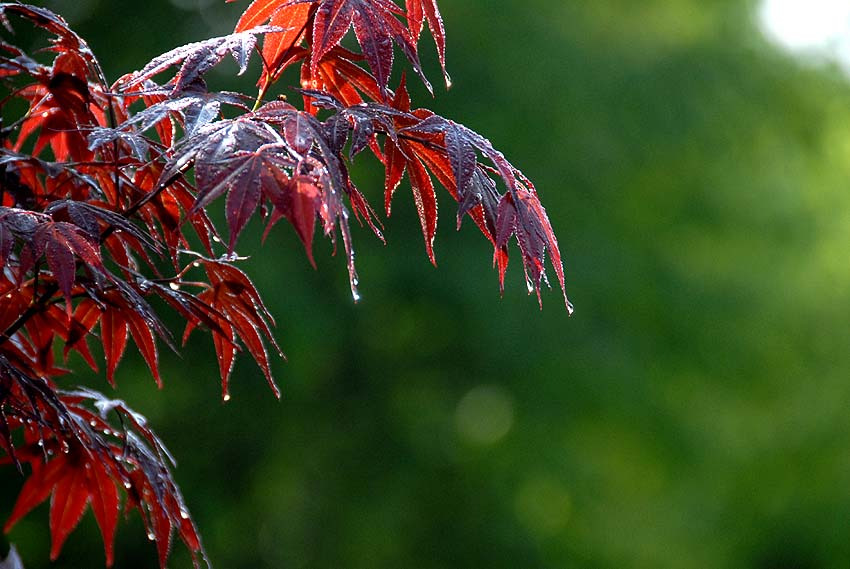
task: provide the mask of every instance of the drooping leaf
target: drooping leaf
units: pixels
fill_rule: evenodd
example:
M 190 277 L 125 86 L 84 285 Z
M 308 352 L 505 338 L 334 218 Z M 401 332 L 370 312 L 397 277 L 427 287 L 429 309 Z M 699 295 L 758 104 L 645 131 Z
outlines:
M 443 21 L 437 5 L 436 0 L 406 0 L 409 27 L 414 40 L 418 41 L 422 27 L 422 18 L 423 12 L 427 21 L 429 29 L 436 44 L 439 59 L 446 87 L 451 87 L 451 80 L 446 70 L 445 51 L 445 31 Z
M 128 328 L 126 320 L 122 315 L 120 311 L 114 308 L 107 308 L 101 317 L 101 336 L 103 340 L 103 346 L 106 363 L 107 379 L 112 386 L 115 387 L 115 372 L 120 361 L 125 351 L 128 337 Z
M 280 348 L 274 340 L 270 326 L 273 321 L 253 283 L 243 271 L 224 261 L 203 259 L 201 260 L 212 288 L 201 293 L 198 298 L 216 311 L 210 316 L 217 321 L 219 330 L 212 331 L 220 370 L 222 386 L 222 396 L 225 401 L 229 399 L 229 381 L 237 346 L 236 341 L 237 337 L 246 347 L 263 372 L 269 385 L 278 398 L 281 392 L 272 377 L 265 342 L 269 342 L 281 356 Z M 184 339 L 196 327 L 190 321 L 184 333 Z
M 50 557 L 56 561 L 66 539 L 78 524 L 87 506 L 91 502 L 93 512 L 103 535 L 107 566 L 112 566 L 114 536 L 119 510 L 119 497 L 115 482 L 108 473 L 100 457 L 89 455 L 81 446 L 69 445 L 46 464 L 37 466 L 23 488 L 4 529 L 8 531 L 25 515 L 36 506 L 51 496 L 50 513 L 51 544 Z
M 431 179 L 421 162 L 415 158 L 407 162 L 407 168 L 414 197 L 414 201 L 422 229 L 427 253 L 432 263 L 436 265 L 433 247 L 437 221 L 437 204 Z

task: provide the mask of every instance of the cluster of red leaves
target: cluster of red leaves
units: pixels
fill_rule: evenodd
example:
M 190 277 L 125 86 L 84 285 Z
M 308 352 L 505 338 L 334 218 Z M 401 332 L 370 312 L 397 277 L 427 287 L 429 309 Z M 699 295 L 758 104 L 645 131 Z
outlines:
M 110 400 L 91 390 L 56 391 L 46 381 L 26 375 L 4 358 L 0 357 L 0 392 L 5 408 L 0 421 L 0 440 L 9 457 L 23 473 L 23 463 L 31 464 L 31 472 L 4 527 L 6 531 L 31 510 L 50 497 L 51 559 L 57 558 L 64 542 L 90 505 L 103 537 L 107 565 L 112 565 L 114 537 L 121 508 L 119 488 L 126 494 L 125 512 L 135 509 L 141 514 L 150 539 L 156 542 L 160 563 L 164 567 L 175 531 L 191 551 L 197 564 L 203 554 L 200 537 L 168 468 L 173 460 L 158 437 L 147 427 L 145 419 L 118 400 Z M 11 431 L 21 431 L 17 445 L 11 442 Z M 111 414 L 117 419 L 118 428 L 107 420 Z
M 142 418 L 124 404 L 89 390 L 63 391 L 57 378 L 66 372 L 57 356 L 77 352 L 94 371 L 102 359 L 107 381 L 115 388 L 118 365 L 129 344 L 135 344 L 160 387 L 158 342 L 174 348 L 174 341 L 149 301 L 155 296 L 175 310 L 186 322 L 183 341 L 198 327 L 210 332 L 219 365 L 223 400 L 227 401 L 229 380 L 236 352 L 244 348 L 258 364 L 277 397 L 267 347 L 279 350 L 270 331 L 273 321 L 249 277 L 236 266 L 235 246 L 246 224 L 260 211 L 269 229 L 282 218 L 289 220 L 311 259 L 316 222 L 330 240 L 342 236 L 352 294 L 358 299 L 349 211 L 383 239 L 375 213 L 349 176 L 347 164 L 368 147 L 385 168 L 384 206 L 389 216 L 392 196 L 407 172 L 431 262 L 438 214 L 433 177 L 458 201 L 457 226 L 467 214 L 492 244 L 501 284 L 508 264 L 508 240 L 517 237 L 529 290 L 540 291 L 547 251 L 563 291 L 564 275 L 555 235 L 530 181 L 483 137 L 461 125 L 424 109 L 413 109 L 403 80 L 394 92 L 388 86 L 396 45 L 430 89 L 419 62 L 417 44 L 425 24 L 432 32 L 447 85 L 443 24 L 435 0 L 406 0 L 404 10 L 389 0 L 256 0 L 246 9 L 233 34 L 175 48 L 110 85 L 87 44 L 57 15 L 45 9 L 17 3 L 0 3 L 0 22 L 11 30 L 9 15 L 21 17 L 52 35 L 45 64 L 12 45 L 0 40 L 0 79 L 11 89 L 0 105 L 22 99 L 27 110 L 0 130 L 0 430 L 0 459 L 29 474 L 5 530 L 49 496 L 53 559 L 89 504 L 104 537 L 107 566 L 113 562 L 112 544 L 123 493 L 125 510 L 139 510 L 164 568 L 174 533 L 186 544 L 197 564 L 206 558 L 197 532 L 169 470 L 170 455 Z M 264 62 L 254 109 L 242 94 L 209 91 L 203 75 L 229 55 L 244 73 L 255 50 Z M 261 103 L 267 90 L 291 65 L 300 65 L 304 111 L 282 100 Z M 222 196 L 228 232 L 226 249 L 205 210 Z M 352 26 L 362 53 L 350 52 L 339 45 Z
M 405 0 L 405 11 L 390 0 L 254 0 L 237 23 L 235 32 L 243 32 L 265 23 L 283 30 L 266 35 L 262 50 L 264 70 L 259 82 L 263 91 L 278 78 L 287 67 L 301 61 L 310 60 L 301 69 L 302 86 L 334 93 L 345 90 L 350 97 L 339 97 L 349 105 L 360 102 L 359 96 L 345 84 L 350 83 L 367 92 L 373 100 L 389 100 L 387 86 L 394 58 L 393 44 L 400 48 L 417 74 L 430 91 L 431 86 L 424 74 L 419 60 L 417 44 L 426 21 L 435 40 L 446 87 L 451 85 L 445 66 L 445 33 L 442 19 L 435 0 Z M 339 44 L 352 26 L 362 53 L 358 55 L 339 48 Z M 371 71 L 371 76 L 353 62 L 365 58 Z

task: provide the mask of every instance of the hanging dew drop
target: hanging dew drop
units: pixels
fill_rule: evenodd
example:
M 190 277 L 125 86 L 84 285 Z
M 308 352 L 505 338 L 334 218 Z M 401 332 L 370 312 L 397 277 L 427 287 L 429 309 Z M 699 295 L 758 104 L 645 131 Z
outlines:
M 169 283 L 169 287 L 174 291 L 176 291 L 180 290 L 180 285 L 174 282 L 170 282 L 172 283 Z
M 231 397 L 229 393 L 223 396 L 223 401 L 226 402 L 230 401 Z

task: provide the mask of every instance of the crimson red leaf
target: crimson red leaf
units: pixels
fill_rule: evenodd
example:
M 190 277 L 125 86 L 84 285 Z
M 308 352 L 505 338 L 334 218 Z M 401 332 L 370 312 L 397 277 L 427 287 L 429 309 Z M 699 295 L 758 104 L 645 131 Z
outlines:
M 156 345 L 154 333 L 149 324 L 143 317 L 134 311 L 130 310 L 124 312 L 129 331 L 136 345 L 146 362 L 159 388 L 162 388 L 163 384 L 158 367 L 158 353 Z
M 446 87 L 451 87 L 451 79 L 446 70 L 445 51 L 445 33 L 443 21 L 435 0 L 413 0 L 414 3 L 419 2 L 423 7 L 428 23 L 429 28 L 436 44 L 439 59 Z
M 73 349 L 79 352 L 93 370 L 97 372 L 97 366 L 91 353 L 87 341 L 87 336 L 100 319 L 102 312 L 95 302 L 89 299 L 85 299 L 80 302 L 76 308 L 72 319 L 70 332 L 67 339 L 63 354 L 66 359 L 69 351 Z
M 268 196 L 274 207 L 274 210 L 270 219 L 269 227 L 282 216 L 289 220 L 304 245 L 310 262 L 315 266 L 312 251 L 312 244 L 315 228 L 315 220 L 321 204 L 321 192 L 308 177 L 299 176 L 291 180 L 285 180 L 281 178 L 281 183 L 276 186 L 269 186 Z
M 128 327 L 126 318 L 122 315 L 120 311 L 114 308 L 107 308 L 101 317 L 101 336 L 103 341 L 103 345 L 107 371 L 107 379 L 112 386 L 115 387 L 115 382 L 114 375 L 121 358 L 125 352 L 128 336 Z
M 115 483 L 111 478 L 102 462 L 95 460 L 87 471 L 87 481 L 91 495 L 91 506 L 103 538 L 107 566 L 112 566 L 114 557 L 114 539 L 120 507 L 118 492 Z
M 4 526 L 4 532 L 9 532 L 14 525 L 24 516 L 37 506 L 47 499 L 56 483 L 63 475 L 64 459 L 60 456 L 44 465 L 39 465 L 27 480 L 20 493 L 11 513 Z
M 313 27 L 313 44 L 310 64 L 311 72 L 315 75 L 318 62 L 334 47 L 339 43 L 349 28 L 354 14 L 354 2 L 347 0 L 324 0 L 319 4 L 315 17 Z
M 391 203 L 394 192 L 399 185 L 402 179 L 406 165 L 406 161 L 403 155 L 395 143 L 389 138 L 386 139 L 384 148 L 385 162 L 385 194 L 384 203 L 387 216 L 391 215 Z
M 410 179 L 416 207 L 425 240 L 426 251 L 432 263 L 436 265 L 433 249 L 433 243 L 436 229 L 437 217 L 437 206 L 432 181 L 421 162 L 415 158 L 407 161 L 407 169 Z
M 264 82 L 269 82 L 276 70 L 280 68 L 282 62 L 294 49 L 306 31 L 310 6 L 306 4 L 299 4 L 283 9 L 279 0 L 255 0 L 243 14 L 236 26 L 235 31 L 240 32 L 260 25 L 266 22 L 285 31 L 266 34 L 263 41 L 262 56 L 267 67 L 264 70 Z
M 368 10 L 358 10 L 354 15 L 353 19 L 355 34 L 372 72 L 375 76 L 379 85 L 382 89 L 387 85 L 393 62 L 393 46 L 392 33 L 387 29 L 386 18 L 395 19 L 391 16 L 387 16 Z
M 63 475 L 58 481 L 53 491 L 50 510 L 50 527 L 52 536 L 50 558 L 55 561 L 65 541 L 68 536 L 78 523 L 84 512 L 90 496 L 85 481 L 85 473 L 75 466 L 64 469 Z

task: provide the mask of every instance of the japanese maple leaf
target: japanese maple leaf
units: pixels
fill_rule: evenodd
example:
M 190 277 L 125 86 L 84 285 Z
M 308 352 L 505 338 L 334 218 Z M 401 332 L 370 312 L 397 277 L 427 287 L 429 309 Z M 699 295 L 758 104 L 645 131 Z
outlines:
M 422 17 L 428 18 L 429 28 L 434 29 L 441 63 L 444 67 L 444 34 L 439 13 L 433 0 L 417 0 L 413 4 L 413 16 L 406 16 L 404 10 L 389 0 L 255 0 L 246 10 L 236 27 L 237 33 L 265 22 L 288 27 L 289 31 L 279 35 L 264 45 L 263 54 L 267 66 L 265 83 L 277 77 L 288 55 L 306 38 L 311 45 L 310 74 L 315 76 L 320 62 L 331 55 L 331 51 L 338 46 L 352 26 L 361 51 L 382 91 L 382 99 L 386 100 L 389 96 L 386 88 L 394 60 L 393 44 L 398 45 L 428 89 L 433 89 L 421 69 L 416 42 L 422 29 Z M 416 29 L 404 25 L 399 17 L 405 17 Z
M 198 193 L 189 215 L 200 211 L 221 195 L 227 194 L 226 215 L 230 231 L 230 250 L 232 251 L 240 233 L 260 203 L 264 195 L 274 191 L 285 168 L 292 168 L 296 162 L 289 152 L 284 137 L 269 125 L 261 122 L 243 119 L 221 121 L 200 129 L 195 135 L 187 139 L 179 149 L 174 162 L 175 166 L 194 159 Z M 170 170 L 163 175 L 170 176 Z
M 268 355 L 263 338 L 270 342 L 277 352 L 282 355 L 273 337 L 269 323 L 273 321 L 258 292 L 245 273 L 224 261 L 205 260 L 199 261 L 204 265 L 211 287 L 198 295 L 198 299 L 214 309 L 209 315 L 215 320 L 216 328 L 212 330 L 214 345 L 219 363 L 222 388 L 222 398 L 225 402 L 230 399 L 229 390 L 229 381 L 237 348 L 236 339 L 238 337 L 259 365 L 276 397 L 280 398 L 280 390 L 272 378 Z M 189 321 L 184 332 L 184 342 L 196 326 L 195 322 Z
M 19 520 L 35 507 L 51 496 L 50 509 L 50 526 L 52 538 L 50 556 L 52 561 L 57 558 L 66 539 L 79 522 L 89 503 L 103 536 L 107 565 L 112 566 L 114 537 L 119 511 L 119 498 L 116 486 L 100 457 L 93 456 L 81 447 L 71 445 L 66 452 L 61 452 L 45 464 L 34 462 L 33 473 L 24 485 L 12 512 L 3 529 L 8 532 Z
M 72 290 L 76 277 L 77 260 L 81 261 L 84 266 L 99 276 L 105 273 L 98 244 L 93 237 L 73 223 L 61 221 L 49 221 L 40 224 L 33 234 L 31 241 L 27 242 L 22 253 L 22 266 L 29 267 L 43 254 L 46 259 L 47 265 L 65 297 L 68 314 L 72 312 Z

